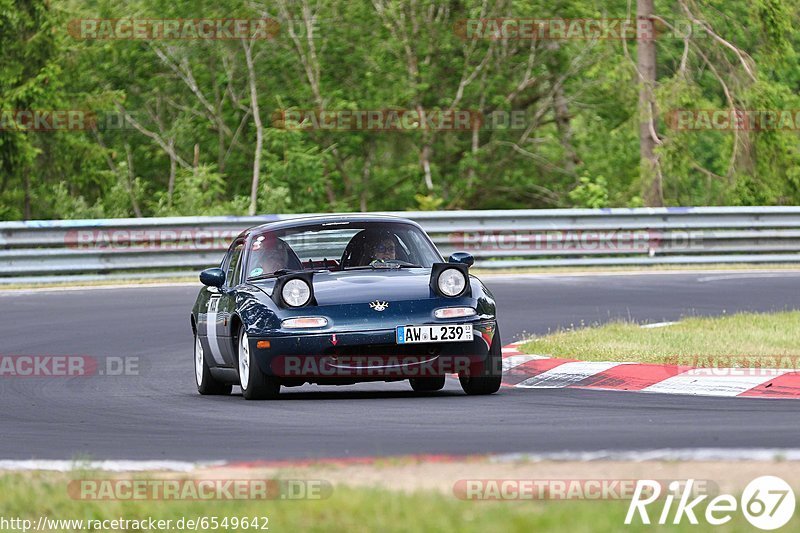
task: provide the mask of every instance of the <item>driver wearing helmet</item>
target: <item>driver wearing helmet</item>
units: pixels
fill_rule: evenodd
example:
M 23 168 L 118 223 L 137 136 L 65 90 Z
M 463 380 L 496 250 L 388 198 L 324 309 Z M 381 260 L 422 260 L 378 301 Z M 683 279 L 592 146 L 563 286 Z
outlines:
M 265 274 L 270 274 L 289 267 L 290 248 L 282 239 L 278 238 L 268 241 L 263 236 L 259 236 L 252 244 L 252 253 L 250 264 L 249 277 L 257 276 Z

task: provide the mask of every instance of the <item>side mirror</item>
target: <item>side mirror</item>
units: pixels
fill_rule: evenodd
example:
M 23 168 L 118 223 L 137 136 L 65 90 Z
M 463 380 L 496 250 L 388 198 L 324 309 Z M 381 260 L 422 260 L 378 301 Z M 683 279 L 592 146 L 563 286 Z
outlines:
M 225 272 L 220 268 L 209 268 L 201 272 L 199 276 L 200 280 L 204 285 L 218 288 L 225 284 Z
M 471 267 L 474 263 L 474 257 L 470 254 L 466 252 L 456 252 L 451 254 L 448 260 L 449 263 L 463 264 Z

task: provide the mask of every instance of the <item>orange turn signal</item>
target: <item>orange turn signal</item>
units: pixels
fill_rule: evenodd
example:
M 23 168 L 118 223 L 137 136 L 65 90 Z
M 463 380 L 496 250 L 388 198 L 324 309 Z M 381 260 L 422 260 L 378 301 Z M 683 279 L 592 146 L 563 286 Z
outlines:
M 260 349 L 269 349 L 271 344 L 269 340 L 259 340 L 261 341 L 257 341 L 257 348 Z

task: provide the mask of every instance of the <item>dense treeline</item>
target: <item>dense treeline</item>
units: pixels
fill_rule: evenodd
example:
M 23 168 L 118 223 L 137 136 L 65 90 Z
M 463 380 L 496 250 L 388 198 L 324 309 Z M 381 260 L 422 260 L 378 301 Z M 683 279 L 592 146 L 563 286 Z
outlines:
M 800 60 L 800 9 L 796 0 L 626 1 L 585 2 L 499 1 L 298 0 L 209 2 L 205 0 L 0 0 L 0 219 L 65 218 L 370 210 L 584 207 L 659 205 L 800 204 Z M 636 19 L 637 9 L 653 21 L 656 39 L 592 38 L 576 33 L 537 38 L 495 38 L 488 23 L 475 27 L 475 19 Z M 269 39 L 195 39 L 190 32 L 179 38 L 124 38 L 86 20 L 109 19 L 165 20 L 169 19 L 271 19 Z M 461 129 L 296 128 L 287 126 L 285 109 L 310 119 L 347 110 L 423 110 L 430 116 L 465 110 L 482 118 Z M 98 118 L 91 127 L 54 127 L 46 114 L 67 110 Z M 713 110 L 746 112 L 751 127 L 727 127 Z M 22 109 L 45 114 L 43 125 L 25 130 Z M 777 127 L 762 113 L 779 112 Z M 519 118 L 514 126 L 497 118 Z

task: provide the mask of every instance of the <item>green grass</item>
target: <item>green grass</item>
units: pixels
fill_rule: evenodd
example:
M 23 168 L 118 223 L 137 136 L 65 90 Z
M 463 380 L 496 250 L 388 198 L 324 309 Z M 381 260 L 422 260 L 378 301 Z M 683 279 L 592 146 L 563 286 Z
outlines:
M 767 314 L 744 313 L 710 318 L 687 318 L 674 325 L 658 328 L 646 329 L 630 322 L 615 322 L 597 327 L 563 330 L 535 339 L 521 347 L 521 351 L 555 357 L 594 361 L 609 361 L 663 363 L 710 367 L 796 367 L 800 356 L 800 342 L 797 337 L 800 330 L 800 312 L 782 312 Z
M 42 515 L 58 519 L 144 519 L 149 517 L 176 520 L 182 517 L 269 517 L 269 531 L 404 531 L 471 531 L 483 533 L 495 532 L 566 531 L 575 532 L 654 531 L 698 531 L 698 526 L 683 525 L 664 527 L 645 526 L 638 523 L 628 526 L 623 524 L 628 505 L 626 501 L 557 501 L 549 502 L 511 501 L 497 502 L 460 500 L 451 495 L 431 492 L 403 493 L 380 489 L 359 489 L 336 487 L 329 499 L 310 501 L 169 502 L 159 501 L 111 501 L 89 502 L 71 499 L 66 492 L 67 479 L 63 475 L 45 474 L 5 474 L 0 477 L 0 517 L 8 519 L 18 517 L 32 520 L 35 524 Z M 731 523 L 713 530 L 723 532 L 750 531 L 741 515 L 736 513 Z M 661 506 L 651 512 L 657 518 Z M 220 528 L 205 531 L 226 531 Z

